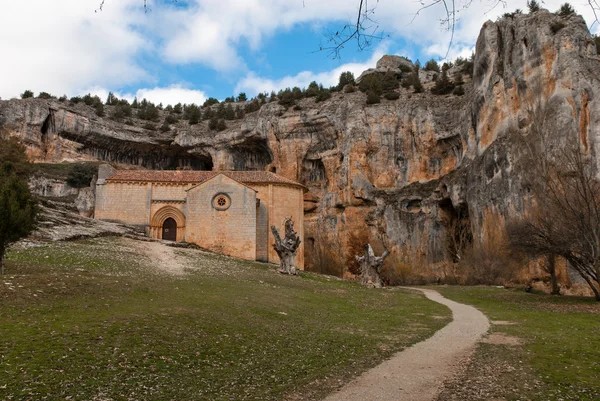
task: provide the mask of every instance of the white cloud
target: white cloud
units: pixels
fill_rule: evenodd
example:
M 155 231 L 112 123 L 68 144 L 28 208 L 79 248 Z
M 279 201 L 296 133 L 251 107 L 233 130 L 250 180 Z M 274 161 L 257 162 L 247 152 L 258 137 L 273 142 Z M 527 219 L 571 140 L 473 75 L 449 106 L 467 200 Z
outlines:
M 339 21 L 340 29 L 346 21 L 354 21 L 359 0 L 264 0 L 226 0 L 212 1 L 190 0 L 192 7 L 188 10 L 173 9 L 168 19 L 173 23 L 161 24 L 165 45 L 162 51 L 167 60 L 174 63 L 185 63 L 198 62 L 221 71 L 238 70 L 245 67 L 238 50 L 241 44 L 248 43 L 251 49 L 258 50 L 265 38 L 300 23 L 321 24 L 325 22 Z M 404 38 L 420 46 L 430 47 L 433 56 L 446 56 L 451 34 L 439 23 L 447 17 L 442 3 L 420 11 L 421 1 L 382 0 L 377 3 L 373 18 L 382 30 L 392 33 L 392 39 Z M 508 0 L 501 2 L 494 0 L 457 0 L 458 20 L 453 42 L 459 49 L 450 49 L 452 54 L 462 53 L 464 48 L 473 46 L 483 23 L 489 19 L 494 20 L 505 12 L 526 7 L 525 0 Z M 583 14 L 590 25 L 594 19 L 593 12 L 585 3 L 576 4 L 576 11 Z M 565 0 L 545 0 L 542 5 L 552 11 L 556 11 Z
M 125 99 L 132 102 L 137 96 L 138 100 L 146 99 L 156 104 L 162 103 L 165 106 L 170 105 L 174 105 L 178 103 L 187 104 L 203 104 L 208 97 L 203 91 L 189 89 L 179 84 L 166 87 L 142 88 L 137 90 L 136 93 L 127 93 L 113 92 L 114 96 Z M 89 93 L 96 95 L 102 100 L 106 100 L 108 96 L 109 90 L 102 87 L 92 87 L 78 94 L 83 95 Z
M 208 97 L 204 92 L 185 88 L 179 85 L 173 85 L 165 88 L 156 87 L 151 89 L 139 89 L 136 93 L 136 97 L 139 99 L 146 99 L 156 104 L 161 103 L 164 105 L 174 105 L 181 102 L 183 104 L 203 104 Z
M 332 70 L 319 73 L 315 73 L 310 71 L 304 71 L 292 76 L 287 76 L 277 79 L 271 79 L 259 76 L 252 72 L 248 73 L 236 86 L 235 93 L 244 92 L 251 96 L 255 96 L 259 93 L 264 92 L 278 91 L 282 89 L 295 87 L 306 88 L 310 82 L 315 81 L 322 84 L 326 87 L 337 85 L 339 81 L 339 77 L 342 72 L 349 71 L 353 73 L 357 78 L 361 73 L 369 68 L 374 68 L 377 61 L 386 53 L 387 47 L 385 43 L 375 50 L 369 60 L 363 63 L 346 63 Z
M 0 47 L 3 61 L 0 65 L 0 74 L 3 78 L 0 87 L 0 95 L 4 98 L 17 96 L 27 88 L 36 92 L 45 91 L 58 95 L 65 93 L 72 95 L 84 88 L 97 85 L 116 86 L 137 82 L 148 77 L 144 69 L 135 63 L 135 56 L 142 50 L 151 47 L 150 43 L 132 27 L 138 17 L 134 17 L 131 8 L 139 6 L 139 0 L 111 1 L 103 12 L 93 12 L 99 3 L 95 0 L 63 0 L 59 2 L 44 0 L 13 1 L 3 6 L 0 15 Z
M 0 98 L 16 97 L 26 89 L 49 92 L 56 95 L 71 95 L 83 93 L 86 88 L 118 88 L 144 84 L 148 95 L 171 100 L 170 93 L 199 100 L 204 93 L 176 86 L 149 89 L 155 85 L 179 81 L 181 77 L 169 75 L 166 83 L 162 70 L 153 68 L 165 61 L 176 65 L 189 64 L 204 65 L 221 72 L 229 71 L 228 79 L 246 75 L 238 86 L 250 92 L 295 85 L 304 86 L 313 79 L 328 84 L 336 82 L 338 70 L 356 68 L 351 65 L 321 74 L 301 72 L 276 80 L 269 80 L 248 72 L 241 51 L 244 46 L 256 54 L 263 54 L 265 39 L 302 24 L 308 29 L 315 29 L 331 22 L 340 27 L 355 19 L 359 0 L 181 0 L 176 7 L 171 2 L 155 0 L 151 2 L 154 11 L 145 15 L 141 9 L 141 0 L 109 0 L 102 12 L 94 13 L 100 0 L 29 0 L 9 2 L 0 13 L 0 48 L 2 52 Z M 417 1 L 382 0 L 368 3 L 378 5 L 373 17 L 383 30 L 392 33 L 392 40 L 403 38 L 435 57 L 446 55 L 449 33 L 441 29 L 439 22 L 445 15 L 440 5 L 425 10 L 412 20 L 421 4 Z M 501 6 L 491 7 L 498 0 L 457 0 L 457 5 L 472 4 L 461 12 L 449 58 L 470 53 L 483 22 L 488 19 L 493 20 L 507 11 L 525 7 L 525 0 L 505 0 L 506 8 Z M 591 25 L 594 15 L 585 1 L 573 4 Z M 565 0 L 546 0 L 542 5 L 554 12 Z M 141 54 L 145 55 L 143 64 L 138 61 Z M 592 29 L 598 33 L 600 25 L 596 24 Z

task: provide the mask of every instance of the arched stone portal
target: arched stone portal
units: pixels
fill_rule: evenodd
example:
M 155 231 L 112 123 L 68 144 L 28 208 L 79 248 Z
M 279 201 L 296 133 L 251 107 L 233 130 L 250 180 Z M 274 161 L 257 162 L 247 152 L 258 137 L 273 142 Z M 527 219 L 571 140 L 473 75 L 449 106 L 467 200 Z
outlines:
M 169 217 L 164 221 L 162 229 L 162 240 L 176 241 L 177 239 L 177 225 L 176 221 L 172 218 Z
M 158 239 L 162 239 L 176 241 L 181 241 L 184 239 L 185 229 L 185 217 L 181 211 L 173 206 L 164 206 L 154 214 L 151 220 L 150 237 Z

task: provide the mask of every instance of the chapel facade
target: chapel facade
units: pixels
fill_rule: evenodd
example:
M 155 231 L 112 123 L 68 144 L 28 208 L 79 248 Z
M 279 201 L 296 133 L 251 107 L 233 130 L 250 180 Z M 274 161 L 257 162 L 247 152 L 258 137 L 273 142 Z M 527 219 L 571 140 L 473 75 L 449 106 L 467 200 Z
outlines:
M 299 183 L 267 171 L 171 171 L 117 170 L 108 165 L 102 165 L 99 169 L 96 191 L 94 217 L 99 220 L 114 221 L 142 227 L 151 238 L 193 243 L 215 252 L 244 259 L 275 263 L 279 263 L 279 259 L 272 245 L 275 241 L 269 226 L 275 225 L 282 233 L 286 217 L 291 217 L 299 237 L 303 240 L 303 197 L 307 189 Z M 297 250 L 297 267 L 304 269 L 304 241 Z

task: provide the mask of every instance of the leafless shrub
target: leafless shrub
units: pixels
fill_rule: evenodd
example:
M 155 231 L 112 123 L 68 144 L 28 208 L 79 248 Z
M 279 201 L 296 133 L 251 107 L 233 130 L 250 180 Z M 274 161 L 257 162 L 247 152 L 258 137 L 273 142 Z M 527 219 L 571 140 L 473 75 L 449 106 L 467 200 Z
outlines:
M 598 301 L 600 301 L 600 187 L 591 158 L 585 155 L 585 146 L 574 133 L 567 133 L 565 143 L 554 144 L 544 128 L 545 114 L 542 110 L 534 120 L 540 119 L 539 124 L 531 124 L 534 128 L 529 138 L 525 138 L 524 142 L 526 170 L 531 176 L 529 183 L 532 196 L 523 216 L 516 218 L 509 222 L 507 230 L 512 248 L 532 258 L 545 257 L 551 258 L 561 257 L 568 261 L 570 265 L 588 284 Z M 548 263 L 548 270 L 552 276 L 553 265 Z

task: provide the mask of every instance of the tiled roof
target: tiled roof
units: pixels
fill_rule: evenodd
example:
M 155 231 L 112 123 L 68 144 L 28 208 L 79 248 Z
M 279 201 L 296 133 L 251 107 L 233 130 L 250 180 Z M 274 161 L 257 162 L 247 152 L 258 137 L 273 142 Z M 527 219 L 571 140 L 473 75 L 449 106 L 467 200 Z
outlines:
M 148 182 L 187 183 L 200 184 L 220 174 L 224 174 L 232 179 L 242 183 L 267 183 L 284 184 L 305 187 L 294 181 L 270 172 L 264 171 L 185 171 L 180 170 L 174 171 L 136 170 L 118 170 L 115 174 L 107 178 L 107 181 L 125 181 Z

